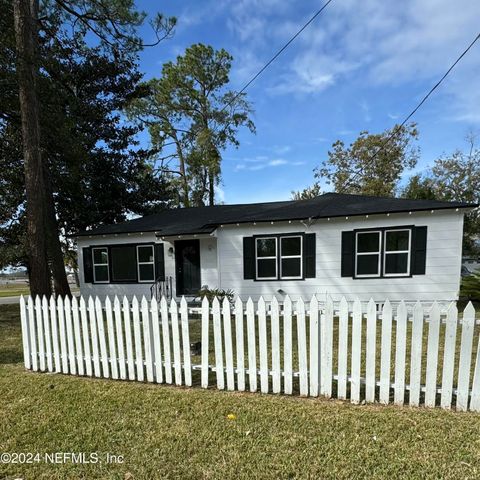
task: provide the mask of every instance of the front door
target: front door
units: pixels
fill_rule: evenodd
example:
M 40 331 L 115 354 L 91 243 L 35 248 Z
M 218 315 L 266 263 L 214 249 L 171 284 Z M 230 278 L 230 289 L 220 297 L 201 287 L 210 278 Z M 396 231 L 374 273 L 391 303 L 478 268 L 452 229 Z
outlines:
M 176 292 L 177 296 L 182 295 L 194 295 L 196 296 L 201 287 L 200 270 L 200 251 L 199 240 L 183 240 L 179 241 L 175 241 L 176 282 Z

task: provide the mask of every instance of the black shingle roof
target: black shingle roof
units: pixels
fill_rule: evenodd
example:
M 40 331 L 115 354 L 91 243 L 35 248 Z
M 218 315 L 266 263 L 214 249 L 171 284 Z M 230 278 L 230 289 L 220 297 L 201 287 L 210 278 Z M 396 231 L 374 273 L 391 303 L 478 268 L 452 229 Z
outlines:
M 412 211 L 422 211 L 459 208 L 473 208 L 479 205 L 460 202 L 448 202 L 432 200 L 415 200 L 332 193 L 327 193 L 313 199 L 305 200 L 262 203 L 223 205 L 208 207 L 181 208 L 166 210 L 159 213 L 117 224 L 101 226 L 92 230 L 79 233 L 78 236 L 156 231 L 162 236 L 211 233 L 218 225 L 252 222 L 281 221 L 314 218 L 321 218 L 388 213 L 396 213 Z

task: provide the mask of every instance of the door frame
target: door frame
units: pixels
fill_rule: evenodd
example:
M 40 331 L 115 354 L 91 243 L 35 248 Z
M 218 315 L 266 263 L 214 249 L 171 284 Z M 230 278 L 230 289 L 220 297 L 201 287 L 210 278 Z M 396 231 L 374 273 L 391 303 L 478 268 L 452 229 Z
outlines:
M 175 254 L 175 274 L 176 296 L 194 296 L 201 287 L 201 270 L 200 247 L 200 243 L 199 239 L 187 239 L 183 240 L 177 240 L 174 242 Z M 197 291 L 193 292 L 189 291 L 185 291 L 184 282 L 183 271 L 180 271 L 180 263 L 179 265 L 180 254 L 182 250 L 182 247 L 187 245 L 195 245 L 198 255 L 198 265 L 196 265 L 198 269 L 198 275 L 199 283 Z

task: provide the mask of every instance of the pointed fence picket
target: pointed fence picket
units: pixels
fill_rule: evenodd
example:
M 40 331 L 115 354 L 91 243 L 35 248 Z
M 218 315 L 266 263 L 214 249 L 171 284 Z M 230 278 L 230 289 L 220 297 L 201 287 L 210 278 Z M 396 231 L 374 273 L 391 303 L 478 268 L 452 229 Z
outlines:
M 256 305 L 250 297 L 245 303 L 238 297 L 233 306 L 228 299 L 203 299 L 201 308 L 190 307 L 185 298 L 178 303 L 173 299 L 168 306 L 166 299 L 129 299 L 69 298 L 20 298 L 20 308 L 24 362 L 26 369 L 127 380 L 132 380 L 192 386 L 198 384 L 207 389 L 209 385 L 209 372 L 214 372 L 218 389 L 257 391 L 257 381 L 262 392 L 331 397 L 334 391 L 339 399 L 348 399 L 353 403 L 377 401 L 377 386 L 381 404 L 403 404 L 406 391 L 411 406 L 435 407 L 439 396 L 441 408 L 480 411 L 480 341 L 475 310 L 470 302 L 462 313 L 453 303 L 445 312 L 435 301 L 432 305 L 408 305 L 403 301 L 395 305 L 386 300 L 380 311 L 373 299 L 363 306 L 358 299 L 351 304 L 343 297 L 338 303 L 328 296 L 323 304 L 314 295 L 306 305 L 302 298 L 296 299 L 294 311 L 291 299 L 287 295 L 284 300 L 260 298 Z M 192 365 L 191 337 L 198 331 L 200 342 L 201 363 Z M 426 345 L 426 364 L 422 365 L 423 345 Z M 337 355 L 336 373 L 333 366 L 334 351 Z M 198 322 L 200 328 L 192 329 L 192 322 Z M 437 384 L 438 374 L 442 384 Z

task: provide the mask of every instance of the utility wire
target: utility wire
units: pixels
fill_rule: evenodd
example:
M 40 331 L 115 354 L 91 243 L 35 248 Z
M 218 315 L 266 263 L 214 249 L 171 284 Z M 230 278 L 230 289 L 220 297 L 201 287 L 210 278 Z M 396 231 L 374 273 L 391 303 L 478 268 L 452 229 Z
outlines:
M 326 8 L 333 0 L 328 0 L 294 35 L 282 46 L 262 68 L 248 81 L 222 109 L 222 111 L 233 103 L 254 81 L 276 60 L 290 45 Z
M 371 163 L 376 157 L 385 147 L 399 132 L 402 128 L 427 100 L 430 96 L 441 84 L 455 67 L 462 59 L 480 38 L 480 32 L 455 61 L 441 78 L 430 90 L 404 120 L 400 125 L 396 127 L 386 140 L 373 155 L 370 160 Z M 353 176 L 342 188 L 339 193 L 344 192 L 347 187 L 356 179 L 361 172 L 359 169 Z

